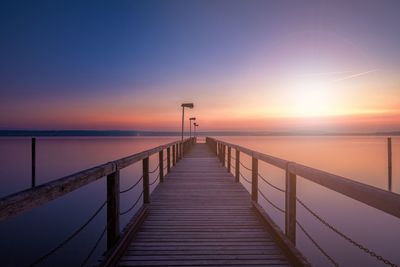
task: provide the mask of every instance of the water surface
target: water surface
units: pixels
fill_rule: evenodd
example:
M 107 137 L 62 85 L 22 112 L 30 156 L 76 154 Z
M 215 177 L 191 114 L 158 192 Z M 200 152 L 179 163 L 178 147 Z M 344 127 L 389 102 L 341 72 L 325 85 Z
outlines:
M 262 152 L 337 174 L 383 189 L 387 189 L 387 155 L 386 138 L 382 137 L 221 137 L 221 139 Z M 106 193 L 105 178 L 43 206 L 0 224 L 0 256 L 3 266 L 26 266 L 36 258 L 55 246 L 84 222 L 105 200 Z M 400 263 L 397 246 L 400 235 L 400 220 L 298 177 L 298 197 L 324 218 L 346 234 L 396 263 Z M 37 138 L 37 185 L 54 179 L 178 139 L 177 137 L 55 137 Z M 4 196 L 30 187 L 30 138 L 0 138 L 0 195 Z M 298 204 L 298 220 L 323 248 L 340 264 L 346 266 L 382 266 L 379 262 L 353 246 L 320 223 Z M 44 261 L 41 266 L 79 266 L 95 243 L 105 226 L 105 209 L 99 215 L 83 232 L 64 247 Z M 315 266 L 330 266 L 328 262 L 298 228 L 298 247 Z M 393 192 L 400 193 L 400 138 L 393 138 Z M 284 171 L 260 162 L 260 173 L 279 187 L 284 188 Z M 127 188 L 141 176 L 141 164 L 137 163 L 121 171 L 121 189 Z M 258 183 L 265 194 L 277 205 L 284 208 L 284 195 L 261 182 Z M 141 192 L 141 183 L 136 189 L 121 196 L 121 211 L 127 210 Z M 278 224 L 283 228 L 284 216 L 259 196 L 259 201 Z M 92 265 L 105 249 L 104 238 L 88 263 Z M 134 208 L 130 213 L 121 218 L 121 229 L 136 210 Z M 157 166 L 158 154 L 150 158 L 150 170 Z M 250 158 L 242 155 L 242 162 L 250 167 Z M 249 172 L 242 170 L 245 176 L 250 177 Z M 249 189 L 249 185 L 243 181 L 244 186 Z M 152 174 L 151 181 L 156 178 Z

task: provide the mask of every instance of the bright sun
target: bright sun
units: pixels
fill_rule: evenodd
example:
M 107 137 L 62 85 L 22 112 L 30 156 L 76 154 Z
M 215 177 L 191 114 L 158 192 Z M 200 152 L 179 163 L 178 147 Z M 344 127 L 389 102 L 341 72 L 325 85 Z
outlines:
M 334 113 L 333 107 L 333 103 L 334 97 L 332 89 L 329 83 L 325 81 L 316 79 L 299 79 L 292 85 L 291 92 L 291 112 L 294 116 L 307 117 L 314 117 L 330 115 Z

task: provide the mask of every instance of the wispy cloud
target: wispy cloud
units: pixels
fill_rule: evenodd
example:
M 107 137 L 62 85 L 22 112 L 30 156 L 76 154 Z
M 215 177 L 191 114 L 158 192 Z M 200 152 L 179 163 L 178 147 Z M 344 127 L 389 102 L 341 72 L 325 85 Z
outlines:
M 340 82 L 342 81 L 351 79 L 356 78 L 362 76 L 368 75 L 369 74 L 374 73 L 378 71 L 378 69 L 373 69 L 371 70 L 370 70 L 358 73 L 343 77 L 339 79 L 334 80 L 331 82 Z

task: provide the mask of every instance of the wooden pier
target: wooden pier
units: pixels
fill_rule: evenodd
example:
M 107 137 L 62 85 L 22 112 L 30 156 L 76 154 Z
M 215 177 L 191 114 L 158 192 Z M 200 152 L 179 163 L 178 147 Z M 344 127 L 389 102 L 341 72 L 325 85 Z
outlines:
M 317 242 L 296 218 L 296 206 L 301 205 L 312 216 L 326 227 L 376 260 L 390 266 L 398 266 L 394 262 L 374 252 L 331 225 L 303 202 L 296 194 L 296 179 L 305 179 L 400 219 L 400 195 L 383 190 L 342 177 L 212 138 L 206 138 L 206 143 L 197 143 L 195 137 L 181 141 L 177 141 L 110 162 L 22 191 L 0 199 L 0 222 L 42 205 L 102 178 L 107 177 L 107 193 L 106 200 L 82 226 L 44 255 L 40 255 L 28 266 L 38 266 L 82 231 L 99 213 L 103 208 L 107 208 L 107 219 L 105 229 L 96 244 L 82 264 L 84 267 L 106 232 L 107 250 L 99 262 L 99 266 L 311 266 L 296 246 L 296 231 L 300 229 L 333 266 L 340 265 Z M 285 188 L 276 187 L 258 172 L 259 161 L 285 170 Z M 132 187 L 120 191 L 120 170 L 133 164 L 142 164 L 142 176 Z M 271 206 L 285 215 L 285 228 L 281 230 L 258 203 L 259 197 L 263 197 Z M 259 188 L 260 181 L 283 193 L 285 197 L 285 205 L 284 209 L 274 204 Z M 120 195 L 138 187 L 142 187 L 142 192 L 127 211 L 120 211 Z M 120 216 L 124 215 L 135 208 L 137 210 L 128 224 L 120 232 Z M 158 165 L 156 169 L 149 171 L 149 160 L 152 155 L 157 155 Z M 251 166 L 245 166 L 240 160 L 241 153 L 251 157 Z M 251 173 L 251 177 L 244 177 L 241 172 L 241 168 L 245 168 Z M 241 182 L 246 182 L 252 187 L 249 194 Z M 157 178 L 151 182 L 149 173 L 157 173 Z M 152 193 L 149 188 L 160 180 Z
M 290 265 L 289 260 L 267 230 L 252 206 L 251 197 L 241 184 L 235 182 L 233 175 L 227 172 L 206 144 L 197 144 L 171 171 L 165 178 L 165 182 L 157 187 L 152 195 L 147 217 L 138 230 L 118 264 L 120 266 L 235 266 Z

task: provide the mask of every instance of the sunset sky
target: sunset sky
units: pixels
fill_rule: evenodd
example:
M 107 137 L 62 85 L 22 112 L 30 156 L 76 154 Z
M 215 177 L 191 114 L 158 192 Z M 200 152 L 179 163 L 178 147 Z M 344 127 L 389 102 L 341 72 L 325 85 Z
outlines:
M 181 117 L 180 102 L 193 101 L 196 108 L 188 112 L 188 116 L 196 116 L 201 130 L 300 131 L 306 130 L 329 131 L 385 131 L 400 130 L 400 0 L 355 1 L 131 1 L 2 1 L 0 5 L 0 129 L 102 129 L 179 131 Z

